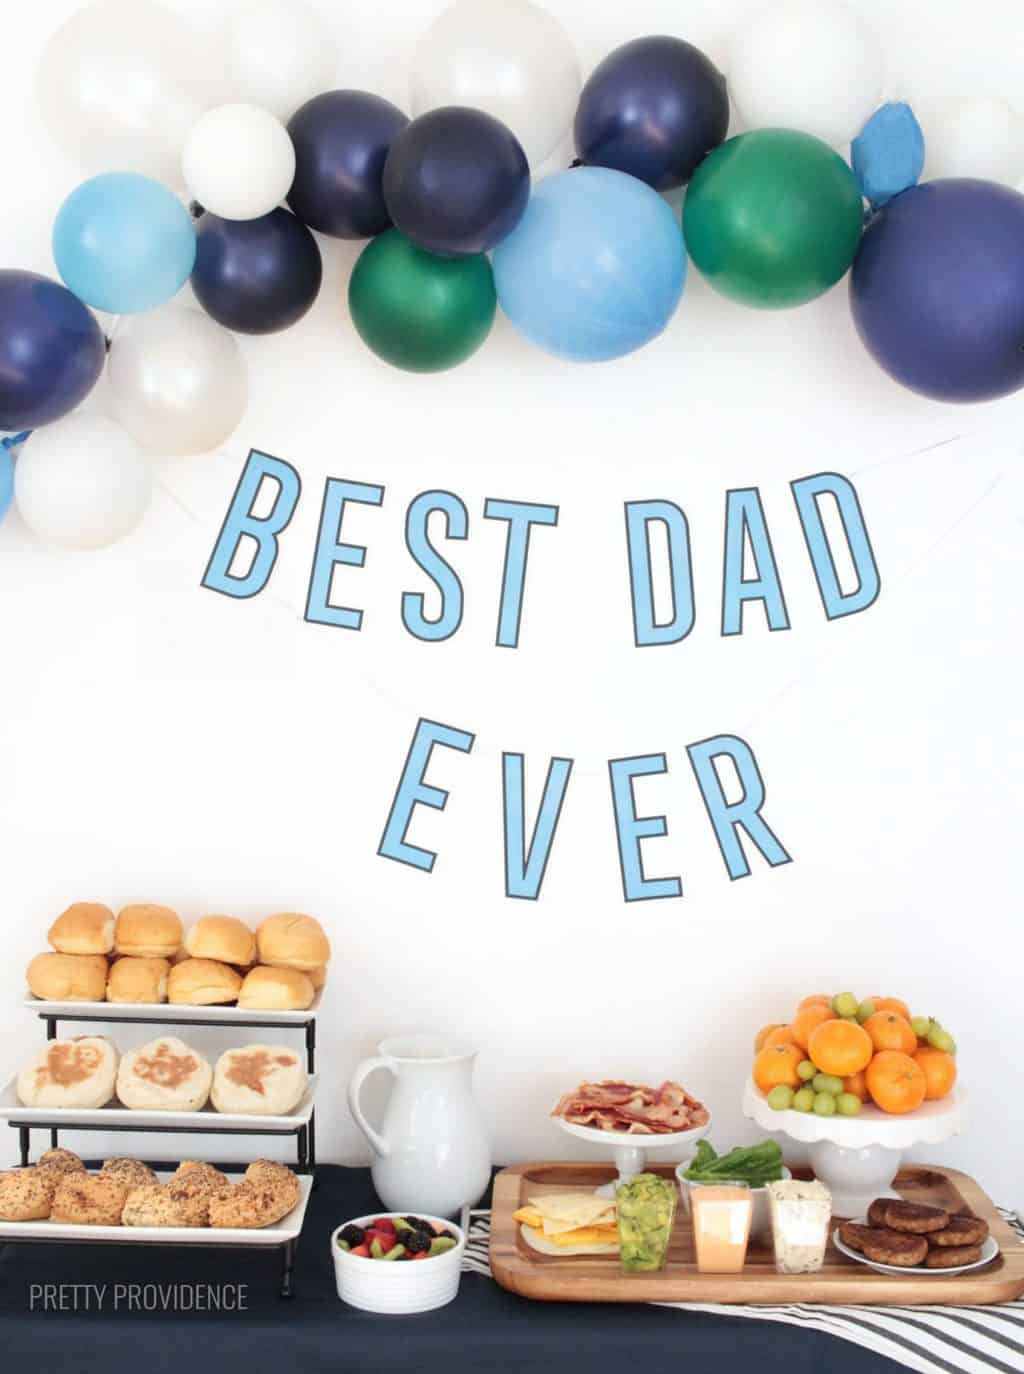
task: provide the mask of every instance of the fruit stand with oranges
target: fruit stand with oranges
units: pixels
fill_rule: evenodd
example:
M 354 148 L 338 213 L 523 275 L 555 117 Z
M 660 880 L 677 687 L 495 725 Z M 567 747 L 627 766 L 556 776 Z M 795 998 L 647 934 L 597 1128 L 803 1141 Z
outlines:
M 802 999 L 790 1023 L 774 1023 L 763 1027 L 756 1037 L 752 1080 L 774 1110 L 813 1113 L 820 1117 L 857 1116 L 868 1101 L 887 1114 L 902 1115 L 915 1111 L 925 1102 L 943 1099 L 951 1093 L 957 1078 L 955 1039 L 938 1021 L 929 1016 L 912 1016 L 907 1003 L 897 998 L 875 996 L 862 1001 L 848 991 L 831 996 L 820 994 Z

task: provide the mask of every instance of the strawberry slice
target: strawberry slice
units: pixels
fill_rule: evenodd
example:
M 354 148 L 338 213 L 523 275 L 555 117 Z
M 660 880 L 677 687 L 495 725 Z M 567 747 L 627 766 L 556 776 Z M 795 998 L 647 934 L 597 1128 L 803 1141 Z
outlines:
M 369 1258 L 371 1257 L 368 1243 L 364 1242 L 358 1246 L 352 1248 L 349 1252 L 350 1254 L 362 1257 Z

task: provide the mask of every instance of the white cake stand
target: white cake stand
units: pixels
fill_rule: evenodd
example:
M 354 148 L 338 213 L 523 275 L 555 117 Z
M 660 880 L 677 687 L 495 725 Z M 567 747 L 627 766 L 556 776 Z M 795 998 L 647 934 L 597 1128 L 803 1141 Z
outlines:
M 939 1144 L 964 1131 L 967 1125 L 966 1094 L 960 1089 L 945 1099 L 925 1103 L 915 1111 L 903 1116 L 884 1113 L 873 1105 L 865 1104 L 857 1117 L 823 1117 L 790 1109 L 775 1112 L 752 1080 L 748 1080 L 744 1091 L 743 1112 L 766 1132 L 783 1134 L 809 1146 L 810 1161 L 815 1174 L 832 1192 L 834 1214 L 848 1219 L 864 1216 L 870 1203 L 878 1197 L 897 1197 L 891 1186 L 899 1168 L 902 1154 L 916 1144 Z
M 601 1148 L 606 1153 L 611 1152 L 618 1174 L 618 1179 L 595 1190 L 597 1196 L 614 1198 L 617 1184 L 629 1180 L 646 1169 L 646 1153 L 653 1151 L 674 1150 L 682 1152 L 681 1158 L 692 1153 L 692 1149 L 711 1129 L 710 1115 L 707 1123 L 684 1132 L 644 1135 L 618 1133 L 570 1123 L 559 1117 L 554 1120 L 568 1134 Z

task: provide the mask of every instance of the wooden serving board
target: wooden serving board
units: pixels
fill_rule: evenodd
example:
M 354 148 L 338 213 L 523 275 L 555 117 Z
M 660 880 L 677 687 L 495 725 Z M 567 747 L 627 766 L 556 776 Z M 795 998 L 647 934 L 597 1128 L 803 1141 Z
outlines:
M 962 1275 L 898 1276 L 879 1273 L 846 1258 L 829 1243 L 824 1267 L 819 1273 L 790 1276 L 776 1274 L 771 1246 L 750 1245 L 744 1271 L 737 1275 L 700 1274 L 696 1267 L 691 1222 L 679 1205 L 665 1270 L 654 1274 L 623 1274 L 618 1256 L 546 1257 L 525 1244 L 511 1215 L 533 1195 L 577 1189 L 590 1191 L 613 1179 L 613 1167 L 574 1162 L 529 1164 L 504 1170 L 495 1180 L 492 1204 L 490 1258 L 494 1278 L 505 1288 L 526 1298 L 554 1301 L 643 1302 L 682 1302 L 761 1305 L 797 1302 L 850 1305 L 979 1305 L 1010 1301 L 1024 1296 L 1024 1247 L 974 1180 L 959 1171 L 907 1165 L 898 1174 L 893 1187 L 908 1201 L 941 1205 L 952 1211 L 969 1211 L 987 1221 L 1001 1253 L 990 1265 Z M 650 1170 L 674 1181 L 673 1166 L 653 1166 Z M 810 1177 L 809 1172 L 794 1168 L 794 1176 Z

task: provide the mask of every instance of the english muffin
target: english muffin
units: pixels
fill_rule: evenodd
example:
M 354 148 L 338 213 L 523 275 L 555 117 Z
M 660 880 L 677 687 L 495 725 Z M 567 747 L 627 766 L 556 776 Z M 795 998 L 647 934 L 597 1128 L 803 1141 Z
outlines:
M 197 1052 L 175 1037 L 167 1036 L 150 1042 L 124 1056 L 117 1075 L 117 1095 L 125 1106 L 133 1109 L 163 1111 L 198 1111 L 207 1103 L 212 1079 L 212 1070 L 208 1062 Z
M 301 1100 L 306 1090 L 307 1076 L 304 1064 L 296 1052 L 286 1047 L 256 1044 L 225 1051 L 218 1060 L 214 1071 L 211 1099 L 216 1111 L 235 1114 L 281 1116 L 291 1112 Z
M 127 1158 L 115 1158 L 104 1161 L 99 1175 L 113 1177 L 133 1189 L 158 1184 L 157 1174 L 144 1162 Z
M 944 1208 L 889 1199 L 884 1208 L 884 1225 L 892 1230 L 917 1235 L 923 1235 L 943 1229 L 949 1223 L 950 1215 Z
M 95 1109 L 105 1106 L 113 1096 L 118 1064 L 117 1052 L 112 1044 L 103 1037 L 84 1037 L 74 1040 L 54 1040 L 38 1051 L 18 1076 L 16 1091 L 20 1102 L 27 1106 L 39 1108 L 69 1107 Z
M 866 1258 L 877 1263 L 906 1268 L 917 1267 L 923 1264 L 928 1254 L 928 1242 L 923 1236 L 907 1233 L 880 1230 L 870 1237 L 862 1237 L 861 1250 Z
M 928 1239 L 930 1246 L 943 1248 L 950 1247 L 981 1245 L 989 1234 L 988 1224 L 983 1220 L 967 1213 L 960 1213 L 951 1216 L 949 1223 L 943 1230 L 928 1234 Z
M 30 1167 L 0 1173 L 0 1220 L 15 1222 L 41 1220 L 50 1217 L 58 1175 Z
M 976 1263 L 981 1259 L 982 1250 L 980 1245 L 967 1245 L 965 1246 L 950 1246 L 930 1248 L 925 1263 L 927 1268 L 938 1269 L 954 1268 Z
M 111 1175 L 68 1174 L 63 1176 L 55 1192 L 51 1214 L 52 1220 L 75 1224 L 116 1226 L 121 1224 L 121 1216 L 130 1187 Z

